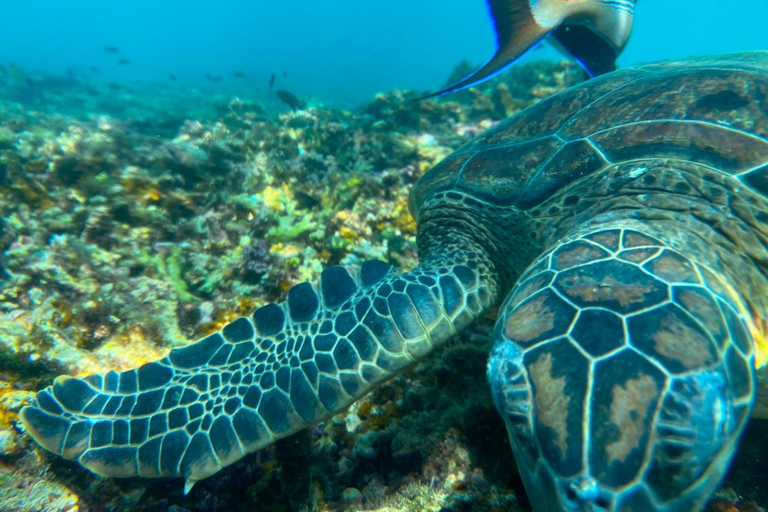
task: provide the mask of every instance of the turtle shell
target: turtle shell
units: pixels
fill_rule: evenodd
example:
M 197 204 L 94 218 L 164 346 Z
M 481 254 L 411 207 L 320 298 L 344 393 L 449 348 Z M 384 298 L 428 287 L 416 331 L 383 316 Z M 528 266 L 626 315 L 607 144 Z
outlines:
M 432 193 L 447 189 L 462 190 L 496 205 L 524 210 L 533 208 L 584 176 L 600 172 L 618 163 L 663 158 L 687 160 L 739 178 L 745 185 L 768 197 L 768 50 L 658 63 L 611 73 L 550 97 L 528 108 L 465 145 L 422 177 L 411 193 L 411 208 L 418 220 L 419 210 Z

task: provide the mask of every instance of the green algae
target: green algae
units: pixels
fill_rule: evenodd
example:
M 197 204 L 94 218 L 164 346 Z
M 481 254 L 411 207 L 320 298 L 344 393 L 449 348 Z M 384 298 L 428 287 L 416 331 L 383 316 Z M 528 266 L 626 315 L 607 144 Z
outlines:
M 276 224 L 269 228 L 266 234 L 267 238 L 274 241 L 285 242 L 295 241 L 305 233 L 312 231 L 318 226 L 314 219 L 314 215 L 312 211 L 301 215 L 292 214 L 276 215 Z
M 184 267 L 182 259 L 182 248 L 177 245 L 172 245 L 168 250 L 167 255 L 164 250 L 160 252 L 155 259 L 156 267 L 161 277 L 168 282 L 181 300 L 189 302 L 200 302 L 201 299 L 192 294 L 189 290 L 189 287 L 184 279 Z

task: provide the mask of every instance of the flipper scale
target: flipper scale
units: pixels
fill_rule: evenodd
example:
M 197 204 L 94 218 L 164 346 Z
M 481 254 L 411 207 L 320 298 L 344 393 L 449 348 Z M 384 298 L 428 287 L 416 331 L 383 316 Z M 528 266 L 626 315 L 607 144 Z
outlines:
M 61 377 L 39 393 L 33 404 L 20 413 L 30 435 L 49 451 L 77 461 L 98 475 L 119 477 L 138 476 L 148 477 L 181 476 L 187 480 L 187 487 L 256 450 L 334 414 L 447 339 L 454 333 L 444 325 L 478 315 L 480 309 L 471 310 L 461 297 L 478 292 L 479 275 L 467 280 L 465 264 L 460 278 L 471 285 L 466 287 L 446 270 L 468 262 L 466 253 L 455 262 L 444 256 L 440 265 L 424 265 L 412 273 L 416 276 L 434 275 L 429 284 L 405 281 L 404 275 L 379 262 L 366 263 L 356 276 L 339 266 L 324 271 L 317 287 L 305 282 L 289 290 L 287 303 L 266 305 L 247 317 L 241 317 L 189 346 L 173 349 L 167 357 L 124 372 L 83 378 Z M 391 303 L 384 316 L 372 306 L 376 299 Z M 439 304 L 448 289 L 454 296 L 448 310 Z M 438 280 L 438 268 L 444 272 Z

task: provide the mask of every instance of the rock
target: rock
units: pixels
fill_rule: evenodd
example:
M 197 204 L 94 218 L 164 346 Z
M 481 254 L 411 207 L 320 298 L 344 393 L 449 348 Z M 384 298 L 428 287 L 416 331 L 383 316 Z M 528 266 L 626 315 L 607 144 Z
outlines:
M 0 509 L 4 512 L 79 512 L 79 497 L 68 488 L 60 484 L 15 472 L 0 473 Z
M 345 417 L 345 423 L 347 432 L 351 435 L 355 433 L 359 430 L 361 423 L 360 419 L 355 413 L 351 413 Z
M 342 500 L 349 502 L 356 502 L 362 500 L 362 496 L 361 492 L 357 489 L 352 487 L 349 487 L 344 489 L 342 493 Z
M 17 441 L 16 436 L 9 430 L 5 429 L 0 431 L 0 455 L 5 456 L 12 456 L 19 455 L 22 451 L 21 447 Z

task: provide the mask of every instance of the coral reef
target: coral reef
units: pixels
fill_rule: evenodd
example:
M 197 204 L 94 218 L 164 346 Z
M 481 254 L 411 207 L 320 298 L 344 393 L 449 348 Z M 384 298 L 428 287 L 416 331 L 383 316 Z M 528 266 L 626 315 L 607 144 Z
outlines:
M 404 269 L 416 266 L 415 223 L 407 208 L 408 191 L 420 176 L 457 147 L 517 111 L 580 80 L 580 69 L 566 62 L 519 66 L 493 81 L 443 99 L 414 102 L 416 91 L 382 93 L 354 113 L 327 105 L 273 113 L 252 99 L 135 85 L 130 89 L 90 85 L 74 80 L 31 74 L 15 67 L 0 74 L 0 468 L 0 510 L 155 512 L 326 510 L 400 510 L 530 511 L 501 420 L 492 405 L 484 377 L 491 325 L 487 320 L 412 370 L 397 377 L 328 422 L 284 440 L 199 483 L 185 498 L 180 481 L 103 480 L 75 464 L 47 455 L 26 436 L 15 415 L 32 394 L 59 374 L 81 375 L 135 367 L 214 330 L 265 303 L 282 300 L 290 286 L 316 278 L 324 267 L 335 264 L 354 265 L 375 257 Z M 733 472 L 709 510 L 758 510 L 766 502 L 756 461 L 768 456 L 757 422 L 748 431 Z

